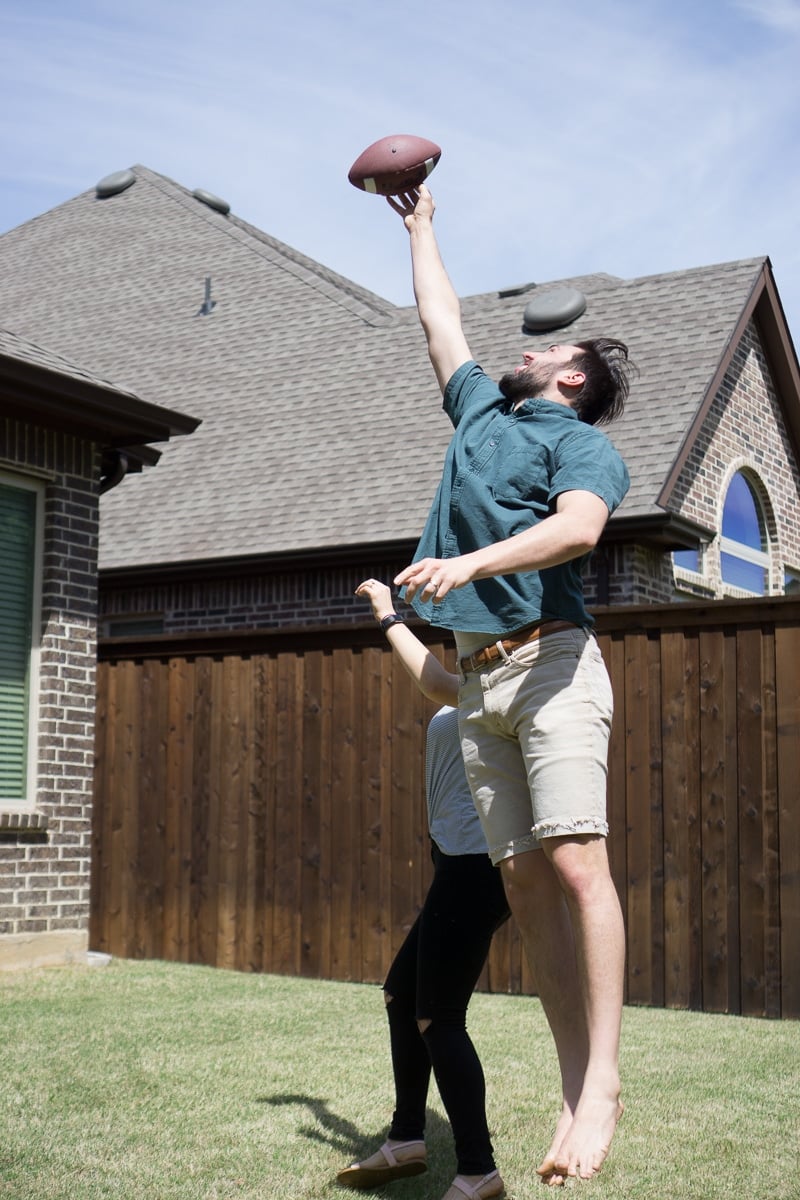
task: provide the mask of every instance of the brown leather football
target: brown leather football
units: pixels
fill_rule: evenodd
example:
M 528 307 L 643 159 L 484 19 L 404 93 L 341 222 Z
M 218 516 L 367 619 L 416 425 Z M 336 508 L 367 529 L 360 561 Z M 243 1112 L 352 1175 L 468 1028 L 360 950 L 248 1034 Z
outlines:
M 349 181 L 356 187 L 367 192 L 384 196 L 397 195 L 424 182 L 439 161 L 441 154 L 440 147 L 428 139 L 412 135 L 399 134 L 384 137 L 367 147 L 352 165 L 348 174 Z

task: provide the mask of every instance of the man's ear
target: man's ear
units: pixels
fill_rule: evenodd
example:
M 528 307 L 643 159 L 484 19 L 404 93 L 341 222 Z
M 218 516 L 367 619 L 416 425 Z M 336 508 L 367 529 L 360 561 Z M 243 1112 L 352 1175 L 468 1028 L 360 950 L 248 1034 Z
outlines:
M 585 373 L 581 371 L 572 369 L 566 369 L 557 375 L 557 382 L 568 388 L 577 390 L 582 387 L 586 379 Z

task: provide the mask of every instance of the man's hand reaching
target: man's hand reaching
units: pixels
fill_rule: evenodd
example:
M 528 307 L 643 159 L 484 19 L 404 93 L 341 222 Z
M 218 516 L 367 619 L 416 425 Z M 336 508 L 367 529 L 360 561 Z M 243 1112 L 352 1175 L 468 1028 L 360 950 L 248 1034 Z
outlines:
M 395 196 L 386 196 L 387 202 L 403 219 L 407 229 L 411 232 L 416 225 L 423 221 L 432 221 L 435 205 L 431 193 L 424 184 Z
M 449 591 L 463 587 L 474 579 L 476 567 L 472 554 L 443 559 L 425 558 L 406 568 L 394 580 L 395 585 L 407 587 L 405 598 L 408 602 L 419 592 L 422 600 L 431 600 L 435 603 L 440 603 Z

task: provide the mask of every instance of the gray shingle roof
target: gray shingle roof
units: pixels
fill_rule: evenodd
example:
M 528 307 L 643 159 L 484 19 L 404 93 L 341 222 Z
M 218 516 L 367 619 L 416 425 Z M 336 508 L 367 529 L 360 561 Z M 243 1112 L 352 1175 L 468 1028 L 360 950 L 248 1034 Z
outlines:
M 397 308 L 231 215 L 220 214 L 163 176 L 137 165 L 135 185 L 104 200 L 88 192 L 0 237 L 5 309 L 0 321 L 21 337 L 44 344 L 146 399 L 203 419 L 197 433 L 166 445 L 159 466 L 127 481 L 102 499 L 101 566 L 106 567 L 288 551 L 416 537 L 424 521 L 450 434 L 414 308 Z M 588 308 L 566 335 L 572 341 L 602 333 L 627 340 L 641 371 L 625 415 L 608 433 L 628 461 L 633 483 L 621 515 L 649 515 L 765 261 L 754 259 L 631 280 L 596 274 L 562 282 L 584 290 Z M 528 292 L 522 295 L 487 294 L 463 300 L 464 327 L 474 355 L 492 375 L 513 367 L 531 341 L 520 329 Z M 202 314 L 206 277 L 211 277 L 212 312 Z M 544 346 L 560 338 L 556 331 L 536 337 Z
M 100 378 L 91 371 L 72 362 L 48 348 L 36 344 L 6 329 L 0 328 L 0 357 L 38 367 L 76 382 L 90 385 L 130 396 L 135 395 L 119 387 L 107 380 Z

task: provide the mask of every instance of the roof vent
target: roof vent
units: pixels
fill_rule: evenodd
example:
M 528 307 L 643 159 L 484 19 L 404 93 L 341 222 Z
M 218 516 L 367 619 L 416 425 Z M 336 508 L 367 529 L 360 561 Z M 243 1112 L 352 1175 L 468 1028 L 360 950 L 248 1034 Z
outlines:
M 129 169 L 124 169 L 108 175 L 97 183 L 95 189 L 97 198 L 106 198 L 121 193 L 133 184 L 136 180 L 134 173 Z
M 567 287 L 554 289 L 536 294 L 526 305 L 523 316 L 523 328 L 529 332 L 543 332 L 565 327 L 582 315 L 586 308 L 587 301 L 583 293 L 576 289 Z
M 195 188 L 192 193 L 194 197 L 216 211 L 226 215 L 230 212 L 230 204 L 224 200 L 210 192 L 200 188 Z
M 508 298 L 517 296 L 531 290 L 537 286 L 535 282 L 529 282 L 499 290 L 498 295 L 499 298 Z

